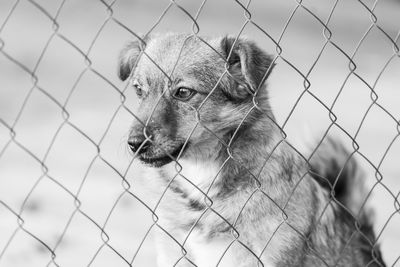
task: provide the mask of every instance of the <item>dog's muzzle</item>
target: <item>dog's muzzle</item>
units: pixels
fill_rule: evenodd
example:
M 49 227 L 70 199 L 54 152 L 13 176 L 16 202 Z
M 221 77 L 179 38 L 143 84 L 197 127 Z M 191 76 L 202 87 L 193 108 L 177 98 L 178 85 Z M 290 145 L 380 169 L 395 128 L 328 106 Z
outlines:
M 129 137 L 128 144 L 130 149 L 137 157 L 140 161 L 144 163 L 153 167 L 160 167 L 173 161 L 177 158 L 183 147 L 183 144 L 176 146 L 173 148 L 171 147 L 166 151 L 162 149 L 157 149 L 156 145 L 151 141 L 140 135 Z

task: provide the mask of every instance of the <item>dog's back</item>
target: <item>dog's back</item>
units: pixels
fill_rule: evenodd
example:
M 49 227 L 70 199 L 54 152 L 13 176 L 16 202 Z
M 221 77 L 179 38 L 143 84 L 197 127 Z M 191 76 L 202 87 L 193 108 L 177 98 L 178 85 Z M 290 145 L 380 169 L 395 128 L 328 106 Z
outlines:
M 348 245 L 345 250 L 353 250 L 353 246 L 358 253 L 357 258 L 347 259 L 351 254 L 343 250 L 343 258 L 337 262 L 343 262 L 344 266 L 352 262 L 356 265 L 355 260 L 361 259 L 365 262 L 369 262 L 368 266 L 386 266 L 383 262 L 379 247 L 375 242 L 376 238 L 373 229 L 373 223 L 371 217 L 371 211 L 366 209 L 365 204 L 368 193 L 365 187 L 364 175 L 353 154 L 348 152 L 342 144 L 331 138 L 327 138 L 317 149 L 310 162 L 311 171 L 310 172 L 312 176 L 325 190 L 329 191 L 332 201 L 336 203 L 338 208 L 336 217 L 340 220 L 348 222 L 344 225 L 351 227 L 347 230 L 354 232 L 351 236 L 351 240 L 347 240 Z

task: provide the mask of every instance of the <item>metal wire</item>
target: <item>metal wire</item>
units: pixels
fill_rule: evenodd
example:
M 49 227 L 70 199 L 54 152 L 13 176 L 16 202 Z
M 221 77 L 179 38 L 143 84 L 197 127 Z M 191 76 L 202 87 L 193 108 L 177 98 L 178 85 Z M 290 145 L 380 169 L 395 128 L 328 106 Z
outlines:
M 164 232 L 182 251 L 181 257 L 176 261 L 175 266 L 185 259 L 196 266 L 187 255 L 186 243 L 195 228 L 206 213 L 212 213 L 226 223 L 231 230 L 232 239 L 219 260 L 218 266 L 232 245 L 239 245 L 253 255 L 262 266 L 261 257 L 267 250 L 274 235 L 283 226 L 289 226 L 307 241 L 307 237 L 289 223 L 286 209 L 291 197 L 283 205 L 277 203 L 263 190 L 259 179 L 262 170 L 279 146 L 288 145 L 295 153 L 308 162 L 333 128 L 339 129 L 351 142 L 353 149 L 345 163 L 355 156 L 359 156 L 373 169 L 376 180 L 362 206 L 363 208 L 372 192 L 378 186 L 393 198 L 394 210 L 371 245 L 376 246 L 383 232 L 394 217 L 400 214 L 400 192 L 396 192 L 385 184 L 381 171 L 382 165 L 400 135 L 400 119 L 380 102 L 376 86 L 392 62 L 400 60 L 399 47 L 400 29 L 396 36 L 392 37 L 379 22 L 375 10 L 378 4 L 378 0 L 374 2 L 371 8 L 362 1 L 358 0 L 360 10 L 364 10 L 369 14 L 370 24 L 354 49 L 353 53 L 346 53 L 339 42 L 333 40 L 334 32 L 331 28 L 331 20 L 337 9 L 339 0 L 334 1 L 325 20 L 321 18 L 307 6 L 306 1 L 296 0 L 294 8 L 286 21 L 278 38 L 273 38 L 271 34 L 252 18 L 252 0 L 246 3 L 236 0 L 230 4 L 243 10 L 242 24 L 235 36 L 235 44 L 251 24 L 274 44 L 277 54 L 272 63 L 281 61 L 293 70 L 303 81 L 303 89 L 282 124 L 278 124 L 272 117 L 270 121 L 280 128 L 281 138 L 272 149 L 268 157 L 264 159 L 263 167 L 258 173 L 254 173 L 238 161 L 231 152 L 232 141 L 251 111 L 257 108 L 256 95 L 259 88 L 253 88 L 255 93 L 252 106 L 244 117 L 228 143 L 221 139 L 203 124 L 200 117 L 200 111 L 221 82 L 224 75 L 231 75 L 227 69 L 198 108 L 193 108 L 197 119 L 184 145 L 185 147 L 197 127 L 201 127 L 217 138 L 222 146 L 226 149 L 228 156 L 221 166 L 207 190 L 203 190 L 182 174 L 182 166 L 179 161 L 181 153 L 177 158 L 172 157 L 176 165 L 176 174 L 169 181 L 155 204 L 147 203 L 134 193 L 127 177 L 137 154 L 123 171 L 103 156 L 101 147 L 118 113 L 123 109 L 143 125 L 147 126 L 160 101 L 167 91 L 160 95 L 148 120 L 143 122 L 126 104 L 128 85 L 121 89 L 110 80 L 107 75 L 96 69 L 92 62 L 93 49 L 107 25 L 113 24 L 130 33 L 134 39 L 138 39 L 145 44 L 146 36 L 156 31 L 168 12 L 175 8 L 191 21 L 192 26 L 190 38 L 196 38 L 218 53 L 200 35 L 201 25 L 199 19 L 211 1 L 203 0 L 193 16 L 179 1 L 167 1 L 165 8 L 144 35 L 139 34 L 124 24 L 114 13 L 114 7 L 118 0 L 110 1 L 98 0 L 108 15 L 98 28 L 87 49 L 83 49 L 70 38 L 65 35 L 60 27 L 59 16 L 68 0 L 63 0 L 53 14 L 38 2 L 31 0 L 16 0 L 0 23 L 0 55 L 7 61 L 31 77 L 31 84 L 14 120 L 10 121 L 0 117 L 0 125 L 9 132 L 9 137 L 0 150 L 0 163 L 13 144 L 40 165 L 41 172 L 26 195 L 19 209 L 14 209 L 0 197 L 0 206 L 16 219 L 17 225 L 0 249 L 0 267 L 16 237 L 22 232 L 30 236 L 49 254 L 46 266 L 60 266 L 57 256 L 66 235 L 76 216 L 81 215 L 98 231 L 101 242 L 93 255 L 88 255 L 88 261 L 82 265 L 91 266 L 103 251 L 107 248 L 127 266 L 135 266 L 137 257 L 143 245 L 155 229 Z M 100 139 L 96 140 L 71 120 L 69 109 L 70 101 L 83 78 L 90 73 L 94 75 L 110 87 L 120 99 L 120 103 L 114 110 L 105 130 L 101 132 Z M 25 227 L 25 216 L 27 205 L 33 194 L 44 181 L 50 182 L 67 195 L 74 207 L 53 246 L 48 244 L 39 235 Z M 7 39 L 1 35 L 20 5 L 25 2 L 30 4 L 36 9 L 52 24 L 52 31 L 32 68 L 7 51 Z M 72 191 L 49 173 L 48 158 L 62 131 L 65 127 L 70 127 L 96 150 L 76 191 Z M 193 190 L 201 194 L 204 199 L 205 208 L 192 226 L 182 242 L 159 223 L 158 208 L 176 179 L 183 179 L 191 185 Z M 57 106 L 63 119 L 59 124 L 43 156 L 39 156 L 19 140 L 16 126 L 25 112 L 28 104 L 33 101 L 32 96 L 35 91 Z M 74 82 L 63 103 L 52 95 L 48 89 L 41 86 L 38 71 L 46 54 L 56 38 L 78 53 L 85 65 Z M 251 193 L 233 222 L 229 221 L 213 207 L 213 200 L 209 197 L 210 191 L 223 168 L 229 161 L 233 161 L 247 172 L 254 179 L 256 187 Z M 129 259 L 110 243 L 112 238 L 106 229 L 117 208 L 124 196 L 134 199 L 151 214 L 152 222 Z M 240 240 L 240 232 L 236 227 L 241 214 L 253 197 L 260 193 L 282 212 L 282 220 L 260 253 L 256 253 L 246 244 Z M 306 96 L 310 97 L 329 113 L 330 123 L 311 154 L 306 157 L 287 140 L 286 128 L 301 103 Z M 303 11 L 322 28 L 323 45 L 307 71 L 303 72 L 287 57 L 283 55 L 284 36 L 288 34 L 288 27 L 295 23 L 295 15 Z M 102 222 L 98 222 L 82 208 L 81 192 L 95 163 L 99 161 L 109 167 L 120 179 L 120 191 L 110 210 L 105 211 L 106 219 Z M 328 47 L 333 48 L 348 60 L 348 72 L 332 103 L 327 103 L 310 90 L 311 82 L 310 76 L 317 68 L 317 64 Z M 392 122 L 396 132 L 377 164 L 373 163 L 361 149 L 357 139 L 373 107 L 379 109 Z M 371 101 L 360 122 L 354 122 L 357 127 L 354 135 L 340 124 L 334 110 L 350 77 L 359 80 L 369 92 Z M 393 50 L 373 83 L 368 83 L 362 74 L 358 73 L 355 57 L 372 30 L 378 30 L 382 38 L 391 43 Z M 169 80 L 173 74 L 183 51 L 184 43 L 171 73 L 167 73 L 146 53 L 142 52 L 142 57 L 147 57 Z M 292 191 L 292 196 L 298 185 L 309 172 L 305 172 Z M 333 197 L 332 201 L 350 213 L 352 213 Z M 311 247 L 311 252 L 323 262 L 330 267 Z M 147 142 L 155 144 L 149 135 L 144 131 Z M 395 266 L 400 259 L 400 253 L 398 258 L 388 265 Z M 360 214 L 352 214 L 357 223 Z M 362 233 L 356 224 L 356 232 Z M 316 225 L 323 216 L 325 210 L 320 216 Z M 377 261 L 377 255 L 373 254 L 373 258 Z M 269 69 L 263 79 L 268 75 Z

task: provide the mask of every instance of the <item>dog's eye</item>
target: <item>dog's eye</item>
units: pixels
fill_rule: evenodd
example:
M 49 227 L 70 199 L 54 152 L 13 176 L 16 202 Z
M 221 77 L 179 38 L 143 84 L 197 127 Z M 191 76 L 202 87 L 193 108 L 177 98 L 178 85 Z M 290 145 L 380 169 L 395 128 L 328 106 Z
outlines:
M 141 97 L 143 95 L 143 91 L 140 85 L 137 80 L 135 80 L 132 82 L 132 86 L 135 88 L 137 96 Z
M 182 87 L 176 90 L 173 95 L 176 99 L 183 101 L 187 101 L 188 100 L 195 95 L 196 91 L 194 90 Z

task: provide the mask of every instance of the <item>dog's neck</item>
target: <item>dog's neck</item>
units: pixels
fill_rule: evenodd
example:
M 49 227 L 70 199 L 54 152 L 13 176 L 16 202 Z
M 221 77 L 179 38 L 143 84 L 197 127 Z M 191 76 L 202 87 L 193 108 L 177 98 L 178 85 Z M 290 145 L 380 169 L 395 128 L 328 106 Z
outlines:
M 218 165 L 225 165 L 222 171 L 219 179 L 222 190 L 221 194 L 229 193 L 230 190 L 246 187 L 255 183 L 260 179 L 260 175 L 267 162 L 274 161 L 281 153 L 280 149 L 276 148 L 279 138 L 279 130 L 271 121 L 269 117 L 263 116 L 255 123 L 244 125 L 233 135 L 227 136 L 227 140 L 233 138 L 229 147 L 220 145 L 217 154 L 216 152 Z
M 191 162 L 200 168 L 216 169 L 218 173 L 218 179 L 212 178 L 213 187 L 218 187 L 220 190 L 220 195 L 225 196 L 238 190 L 258 183 L 262 172 L 264 168 L 269 168 L 270 164 L 274 161 L 274 168 L 280 168 L 276 162 L 277 158 L 282 156 L 282 152 L 279 144 L 279 129 L 273 121 L 274 119 L 273 115 L 264 112 L 259 114 L 251 123 L 244 123 L 238 129 L 234 128 L 219 139 L 214 137 L 195 147 L 185 156 L 186 160 Z M 205 185 L 210 185 L 206 181 Z

